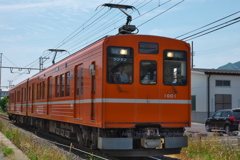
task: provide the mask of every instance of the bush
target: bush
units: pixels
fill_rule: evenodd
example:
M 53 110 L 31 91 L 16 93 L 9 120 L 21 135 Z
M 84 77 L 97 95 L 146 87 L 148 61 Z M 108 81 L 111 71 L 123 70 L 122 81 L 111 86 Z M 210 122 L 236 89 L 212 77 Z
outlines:
M 8 98 L 7 97 L 3 97 L 5 98 L 0 99 L 0 112 L 6 112 L 7 110 L 8 102 Z

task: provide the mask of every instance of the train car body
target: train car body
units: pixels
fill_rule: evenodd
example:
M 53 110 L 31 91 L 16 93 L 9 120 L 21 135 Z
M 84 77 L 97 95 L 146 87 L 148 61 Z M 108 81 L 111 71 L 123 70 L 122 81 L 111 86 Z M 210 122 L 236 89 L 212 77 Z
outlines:
M 100 149 L 107 153 L 115 155 L 148 156 L 179 153 L 182 147 L 187 147 L 187 138 L 183 135 L 184 131 L 184 127 L 188 127 L 191 125 L 190 60 L 190 45 L 182 41 L 163 37 L 142 35 L 117 35 L 115 36 L 107 36 L 90 45 L 39 73 L 12 88 L 9 92 L 9 105 L 8 112 L 10 119 L 26 124 L 35 126 L 40 129 L 45 129 L 53 133 L 70 138 L 76 138 L 80 144 L 96 149 Z

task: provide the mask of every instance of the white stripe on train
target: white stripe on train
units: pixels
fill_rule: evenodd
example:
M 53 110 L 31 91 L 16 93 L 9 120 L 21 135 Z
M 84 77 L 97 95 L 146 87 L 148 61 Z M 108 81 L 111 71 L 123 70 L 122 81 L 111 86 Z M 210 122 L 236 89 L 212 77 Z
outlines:
M 56 104 L 73 104 L 73 103 L 77 104 L 94 103 L 133 103 L 150 104 L 191 104 L 191 100 L 177 100 L 155 99 L 120 99 L 102 98 L 99 98 L 95 99 L 91 99 L 77 100 L 61 101 L 43 102 L 32 103 L 28 103 L 28 105 L 39 105 Z M 17 106 L 21 106 L 21 105 L 21 104 L 17 104 L 16 105 Z M 12 105 L 8 105 L 11 106 L 16 106 Z M 25 105 L 27 104 L 22 104 L 22 105 Z

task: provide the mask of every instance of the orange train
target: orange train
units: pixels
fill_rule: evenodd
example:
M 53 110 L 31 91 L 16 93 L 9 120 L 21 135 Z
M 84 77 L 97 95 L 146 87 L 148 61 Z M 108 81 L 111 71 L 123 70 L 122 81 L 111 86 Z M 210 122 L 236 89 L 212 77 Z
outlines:
M 189 127 L 191 124 L 191 99 L 190 88 L 191 84 L 190 63 L 190 44 L 179 40 L 157 36 L 141 35 L 116 35 L 114 36 L 107 36 L 101 39 L 28 79 L 13 87 L 9 92 L 9 104 L 8 113 L 11 120 L 28 125 L 34 126 L 39 129 L 43 129 L 62 136 L 74 139 L 82 145 L 87 146 L 93 149 L 98 149 L 110 154 L 119 156 L 123 155 L 140 156 L 154 156 L 166 154 L 175 154 L 180 152 L 181 148 L 187 146 L 187 138 L 184 134 L 184 127 Z

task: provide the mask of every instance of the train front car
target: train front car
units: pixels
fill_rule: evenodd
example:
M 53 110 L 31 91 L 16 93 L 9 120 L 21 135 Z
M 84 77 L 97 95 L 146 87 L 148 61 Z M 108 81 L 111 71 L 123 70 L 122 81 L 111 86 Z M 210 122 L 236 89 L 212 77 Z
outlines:
M 98 148 L 109 154 L 117 156 L 154 156 L 168 154 L 175 154 L 180 153 L 182 147 L 187 147 L 187 138 L 184 134 L 184 127 L 189 127 L 191 124 L 190 85 L 190 45 L 182 41 L 163 37 L 140 35 L 120 35 L 116 36 L 110 36 L 104 40 L 104 54 L 103 58 L 104 66 L 104 82 L 103 86 L 104 90 L 103 95 L 103 127 L 98 134 Z

